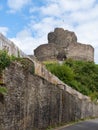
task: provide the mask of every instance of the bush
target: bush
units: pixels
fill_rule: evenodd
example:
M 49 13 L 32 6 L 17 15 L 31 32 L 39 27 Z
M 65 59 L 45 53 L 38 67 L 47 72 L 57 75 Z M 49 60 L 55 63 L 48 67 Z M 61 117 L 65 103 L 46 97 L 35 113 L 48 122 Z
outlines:
M 0 50 L 0 73 L 2 73 L 2 69 L 3 70 L 8 66 L 9 66 L 11 61 L 10 57 L 6 51 Z
M 92 100 L 93 98 L 97 98 L 98 99 L 98 71 L 98 65 L 92 62 L 79 61 L 75 61 L 71 59 L 69 59 L 65 61 L 64 62 L 62 65 L 54 63 L 48 64 L 46 64 L 47 69 L 51 71 L 54 74 L 61 80 L 65 83 L 69 85 L 78 91 L 84 94 L 84 95 L 91 96 Z
M 72 69 L 68 66 L 66 65 L 53 64 L 50 64 L 46 65 L 47 69 L 53 73 L 55 75 L 61 80 L 66 83 L 70 83 L 74 78 L 74 74 Z

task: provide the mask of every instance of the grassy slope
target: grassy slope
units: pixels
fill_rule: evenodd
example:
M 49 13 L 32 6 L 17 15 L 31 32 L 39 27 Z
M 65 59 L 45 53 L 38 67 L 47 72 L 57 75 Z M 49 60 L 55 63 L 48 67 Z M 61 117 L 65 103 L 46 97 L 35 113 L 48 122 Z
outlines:
M 90 96 L 93 100 L 97 100 L 98 98 L 98 80 L 97 82 L 98 78 L 98 65 L 92 62 L 76 61 L 74 61 L 70 59 L 68 60 L 64 61 L 62 65 L 57 63 L 49 62 L 50 63 L 46 62 L 45 64 L 48 70 L 52 72 L 55 75 L 61 80 L 65 83 L 69 85 L 78 91 L 84 94 L 85 95 Z

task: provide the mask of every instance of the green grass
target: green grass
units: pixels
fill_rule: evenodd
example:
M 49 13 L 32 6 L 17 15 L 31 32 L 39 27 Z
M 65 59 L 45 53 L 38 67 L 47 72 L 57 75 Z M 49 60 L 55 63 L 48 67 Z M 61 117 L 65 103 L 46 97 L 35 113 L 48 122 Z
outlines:
M 67 59 L 69 60 L 64 61 L 62 65 L 58 63 L 52 63 L 46 62 L 45 64 L 48 70 L 52 72 L 55 75 L 61 80 L 65 83 L 69 85 L 73 88 L 85 95 L 90 96 L 92 100 L 97 100 L 98 98 L 98 65 L 92 62 L 79 61 L 75 61 L 71 59 Z

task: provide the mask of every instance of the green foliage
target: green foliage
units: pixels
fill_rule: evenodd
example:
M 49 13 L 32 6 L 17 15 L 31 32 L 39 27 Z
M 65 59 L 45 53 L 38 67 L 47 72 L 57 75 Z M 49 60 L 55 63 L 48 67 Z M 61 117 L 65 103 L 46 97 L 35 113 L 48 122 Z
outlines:
M 1 50 L 0 51 L 0 75 L 2 78 L 2 72 L 5 68 L 9 66 L 11 62 L 10 56 L 8 55 L 7 51 Z M 7 93 L 7 89 L 1 86 L 0 87 L 0 93 L 4 95 L 5 94 Z M 2 84 L 1 81 L 0 79 L 0 84 Z
M 7 93 L 7 89 L 1 86 L 0 87 L 0 93 L 4 95 Z
M 71 86 L 75 89 L 84 94 L 85 95 L 89 96 L 93 99 L 98 99 L 98 65 L 92 62 L 78 61 L 76 61 L 69 59 L 65 61 L 62 65 L 54 63 L 55 64 L 51 63 L 49 64 L 48 62 L 46 65 L 47 69 L 51 71 L 54 74 L 61 80 L 65 83 Z
M 96 92 L 91 93 L 90 96 L 92 100 L 96 102 L 98 99 L 98 92 L 94 91 Z
M 70 67 L 66 65 L 67 66 L 63 65 L 60 65 L 56 63 L 54 64 L 47 64 L 46 67 L 55 75 L 61 80 L 66 83 L 70 83 L 70 81 L 74 79 L 74 75 L 73 71 Z
M 3 70 L 10 65 L 11 62 L 15 61 L 21 63 L 23 68 L 26 70 L 30 70 L 31 73 L 34 74 L 34 69 L 35 71 L 34 67 L 33 63 L 32 63 L 28 60 L 25 58 L 21 58 L 19 54 L 18 57 L 17 57 L 13 55 L 9 56 L 7 52 L 8 51 L 0 50 L 0 72 L 1 74 Z
M 0 50 L 0 75 L 2 78 L 2 72 L 4 69 L 10 65 L 10 63 L 14 61 L 19 62 L 22 64 L 22 67 L 25 68 L 23 69 L 28 71 L 32 74 L 34 74 L 34 69 L 35 71 L 34 67 L 34 64 L 28 60 L 24 58 L 21 58 L 19 52 L 18 53 L 18 57 L 16 57 L 13 55 L 9 56 L 7 52 L 8 51 L 2 50 Z M 7 92 L 6 88 L 5 88 L 1 86 L 0 87 L 0 93 L 5 94 Z M 2 85 L 1 81 L 0 82 Z
M 15 61 L 19 59 L 20 58 L 15 57 L 17 56 L 11 55 L 10 57 L 11 61 Z
M 11 61 L 10 57 L 6 51 L 2 50 L 0 50 L 0 73 L 2 73 L 2 69 L 3 70 L 8 66 L 9 66 Z

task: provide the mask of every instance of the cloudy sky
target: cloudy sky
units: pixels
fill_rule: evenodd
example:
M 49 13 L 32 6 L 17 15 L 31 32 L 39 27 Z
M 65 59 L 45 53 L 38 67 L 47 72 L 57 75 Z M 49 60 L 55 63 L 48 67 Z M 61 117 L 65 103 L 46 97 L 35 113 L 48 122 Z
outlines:
M 97 57 L 98 51 L 98 0 L 0 0 L 0 32 L 1 32 L 7 37 L 15 42 L 15 44 L 19 46 L 24 52 L 28 54 L 32 54 L 34 49 L 41 44 L 47 43 L 47 33 L 54 30 L 55 27 L 61 27 L 68 30 L 73 31 L 75 32 L 78 38 L 78 41 L 84 43 L 93 45 L 95 49 L 95 61 L 98 65 L 98 55 Z

